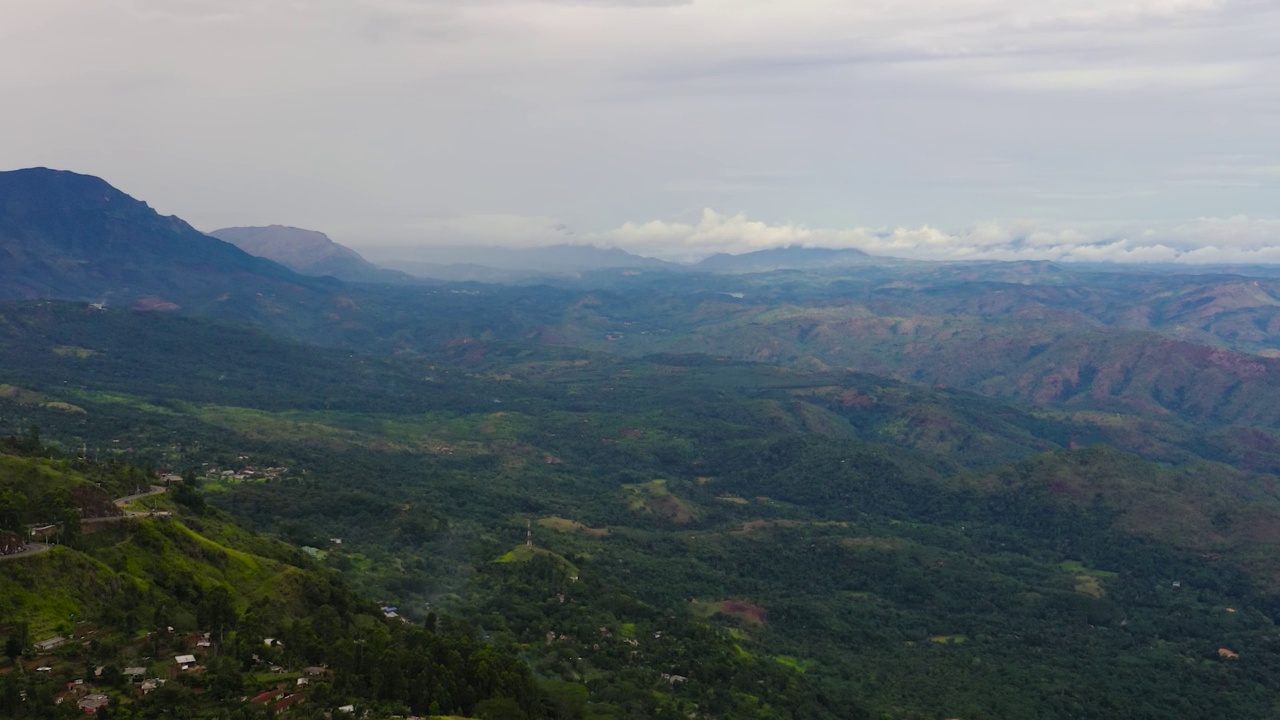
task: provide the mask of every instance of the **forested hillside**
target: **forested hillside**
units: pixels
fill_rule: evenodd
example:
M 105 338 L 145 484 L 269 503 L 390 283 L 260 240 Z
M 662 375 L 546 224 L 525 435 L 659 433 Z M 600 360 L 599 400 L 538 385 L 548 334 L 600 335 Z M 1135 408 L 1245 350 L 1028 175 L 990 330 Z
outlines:
M 104 492 L 136 494 L 136 484 L 156 481 L 155 471 L 118 460 L 99 463 L 62 455 L 32 435 L 0 441 L 0 533 L 18 541 L 0 554 L 0 633 L 5 637 L 0 676 L 0 715 L 11 718 L 79 717 L 86 709 L 111 718 L 209 717 L 264 718 L 283 711 L 294 717 L 321 717 L 348 705 L 383 716 L 403 712 L 468 714 L 491 706 L 517 708 L 521 717 L 558 717 L 552 698 L 510 649 L 481 642 L 469 627 L 444 617 L 415 627 L 391 619 L 347 589 L 339 577 L 292 546 L 245 531 L 224 514 L 206 505 L 189 477 L 114 506 L 115 515 L 91 516 Z
M 803 371 L 699 356 L 656 356 L 633 360 L 564 349 L 474 341 L 428 356 L 371 357 L 317 349 L 238 328 L 175 317 L 46 304 L 9 307 L 0 351 L 7 367 L 0 419 L 18 429 L 36 423 L 69 453 L 192 473 L 201 489 L 191 497 L 289 542 L 299 567 L 324 566 L 421 627 L 459 628 L 458 642 L 512 649 L 562 716 L 643 717 L 1058 717 L 1268 717 L 1267 678 L 1277 670 L 1277 569 L 1269 535 L 1280 506 L 1274 478 L 1242 471 L 1193 453 L 1201 441 L 1190 428 L 1170 423 L 1162 432 L 1184 435 L 1176 467 L 1094 445 L 1108 437 L 1071 415 L 1033 413 L 960 391 L 927 388 L 856 373 Z

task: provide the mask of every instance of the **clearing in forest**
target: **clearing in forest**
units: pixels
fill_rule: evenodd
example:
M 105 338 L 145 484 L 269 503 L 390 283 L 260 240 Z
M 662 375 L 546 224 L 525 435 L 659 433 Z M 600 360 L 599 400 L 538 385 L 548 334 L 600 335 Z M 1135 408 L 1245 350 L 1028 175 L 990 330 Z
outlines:
M 665 479 L 657 479 L 646 483 L 623 486 L 628 506 L 631 510 L 656 515 L 680 524 L 690 522 L 699 515 L 698 507 L 670 492 Z
M 706 618 L 716 615 L 723 615 L 754 625 L 764 625 L 767 621 L 767 611 L 762 607 L 746 601 L 735 599 L 730 599 L 721 601 L 711 602 L 695 600 L 691 602 L 691 610 L 697 616 Z
M 579 532 L 589 536 L 606 536 L 610 534 L 609 528 L 594 528 L 577 521 L 556 516 L 552 516 L 537 520 L 539 526 L 552 530 L 560 532 Z

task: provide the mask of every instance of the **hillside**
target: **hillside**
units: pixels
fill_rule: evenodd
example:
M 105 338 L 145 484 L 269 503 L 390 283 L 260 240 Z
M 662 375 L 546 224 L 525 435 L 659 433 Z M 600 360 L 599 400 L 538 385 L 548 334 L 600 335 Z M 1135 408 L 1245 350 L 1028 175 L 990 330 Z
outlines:
M 291 227 L 274 225 L 266 227 L 234 227 L 211 231 L 209 235 L 232 244 L 253 255 L 274 261 L 303 275 L 318 276 L 331 276 L 348 282 L 411 282 L 412 278 L 404 273 L 379 267 L 367 261 L 353 250 L 335 242 L 323 233 Z
M 855 373 L 807 372 L 699 356 L 657 356 L 634 360 L 599 354 L 551 355 L 478 342 L 455 348 L 466 368 L 450 366 L 445 358 L 368 358 L 275 340 L 227 386 L 218 382 L 256 333 L 179 317 L 117 312 L 88 315 L 45 305 L 10 308 L 9 324 L 26 329 L 4 353 L 10 400 L 0 401 L 0 416 L 20 425 L 34 419 L 72 448 L 198 470 L 206 503 L 316 552 L 320 561 L 415 621 L 442 610 L 463 618 L 497 643 L 516 647 L 538 677 L 581 685 L 590 712 L 613 717 L 651 717 L 695 707 L 714 717 L 780 717 L 939 716 L 1149 717 L 1264 716 L 1266 676 L 1280 666 L 1275 625 L 1277 481 L 1188 457 L 1173 470 L 1115 451 L 1070 446 L 1089 439 L 1089 425 L 1033 414 L 967 393 L 926 388 Z M 125 337 L 144 337 L 174 348 L 164 368 L 144 363 Z M 87 352 L 64 352 L 60 334 L 95 336 Z M 20 362 L 19 345 L 47 362 Z M 203 336 L 212 343 L 187 345 L 179 338 Z
M 342 323 L 358 313 L 356 304 L 340 292 L 336 281 L 302 276 L 272 261 L 250 255 L 230 244 L 203 234 L 176 217 L 165 217 L 98 178 L 62 171 L 39 168 L 0 173 L 0 299 L 57 298 L 149 311 L 177 312 L 259 323 L 321 338 L 340 334 Z
M 25 519 L 57 524 L 56 547 L 30 541 L 28 552 L 0 554 L 0 633 L 5 639 L 0 675 L 0 714 L 13 718 L 74 716 L 78 708 L 126 716 L 159 717 L 181 712 L 203 717 L 270 706 L 287 714 L 327 712 L 348 704 L 380 714 L 406 710 L 467 713 L 498 696 L 540 718 L 545 696 L 515 655 L 481 644 L 463 628 L 417 629 L 387 618 L 295 548 L 243 531 L 224 515 L 208 507 L 190 485 L 194 474 L 162 494 L 137 499 L 109 522 L 86 519 L 64 499 L 149 472 L 123 464 L 104 465 L 60 458 L 31 437 L 0 442 L 1 532 L 26 535 Z M 53 503 L 31 494 L 33 477 L 58 485 Z M 450 677 L 448 682 L 410 688 L 408 681 L 434 676 Z

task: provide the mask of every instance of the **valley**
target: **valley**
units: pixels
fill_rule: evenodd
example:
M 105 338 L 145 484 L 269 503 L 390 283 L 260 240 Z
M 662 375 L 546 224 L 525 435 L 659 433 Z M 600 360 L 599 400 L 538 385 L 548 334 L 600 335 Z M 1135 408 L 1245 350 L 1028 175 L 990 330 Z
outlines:
M 0 215 L 0 246 L 51 258 L 74 250 L 90 260 L 64 272 L 51 262 L 9 266 L 0 334 L 0 529 L 15 534 L 48 524 L 64 535 L 53 550 L 0 563 L 0 635 L 11 641 L 0 671 L 0 703 L 15 718 L 77 716 L 65 683 L 83 679 L 118 717 L 163 717 L 180 705 L 197 718 L 337 717 L 341 715 L 503 718 L 1268 718 L 1276 711 L 1270 684 L 1280 666 L 1280 374 L 1272 327 L 1274 279 L 1015 263 L 933 264 L 883 261 L 861 254 L 720 258 L 706 267 L 580 268 L 505 285 L 379 276 L 368 282 L 306 276 L 231 247 L 83 178 L 37 177 L 43 203 L 63 197 L 64 210 Z M 131 495 L 164 477 L 175 485 L 144 503 L 169 515 L 132 515 L 89 533 L 94 502 Z M 116 672 L 138 666 L 168 682 L 146 693 Z M 203 675 L 170 668 L 194 636 Z M 55 635 L 77 642 L 48 653 L 33 644 Z

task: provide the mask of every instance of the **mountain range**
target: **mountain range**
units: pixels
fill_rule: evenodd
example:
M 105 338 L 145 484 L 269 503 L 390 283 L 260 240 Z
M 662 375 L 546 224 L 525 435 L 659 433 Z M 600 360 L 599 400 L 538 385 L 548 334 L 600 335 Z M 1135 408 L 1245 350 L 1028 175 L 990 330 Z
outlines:
M 0 634 L 22 651 L 25 627 L 73 631 L 65 612 L 82 612 L 107 635 L 92 659 L 147 657 L 135 634 L 228 627 L 234 638 L 214 672 L 176 683 L 211 712 L 244 713 L 248 693 L 286 681 L 306 662 L 337 668 L 290 718 L 333 714 L 348 701 L 379 716 L 465 712 L 480 718 L 829 718 L 1030 717 L 1059 718 L 1268 717 L 1275 707 L 1270 681 L 1280 669 L 1280 319 L 1280 280 L 1245 275 L 1045 263 L 910 263 L 846 252 L 790 247 L 678 268 L 596 248 L 564 247 L 506 257 L 513 282 L 392 281 L 319 233 L 280 227 L 216 231 L 280 262 L 255 256 L 82 175 L 35 170 L 0 175 L 0 283 L 0 428 L 27 457 L 0 452 L 0 535 L 49 518 L 71 537 L 87 498 L 169 467 L 184 474 L 168 519 L 144 517 L 56 554 L 0 561 Z M 0 677 L 0 709 L 20 706 L 11 677 L 25 677 L 16 659 Z M 262 601 L 264 586 L 299 582 L 284 609 Z M 55 670 L 61 688 L 88 659 L 70 651 Z M 374 613 L 334 585 L 338 576 L 381 603 Z M 152 702 L 110 687 L 123 708 L 154 715 Z M 76 566 L 103 592 L 86 595 L 61 577 Z M 300 549 L 249 537 L 232 519 Z M 20 688 L 53 706 L 39 682 Z
M 711 272 L 749 273 L 788 269 L 815 269 L 840 267 L 867 263 L 871 256 L 861 250 L 846 249 L 809 248 L 798 246 L 789 246 L 736 254 L 720 253 L 707 257 L 695 265 L 696 269 Z

